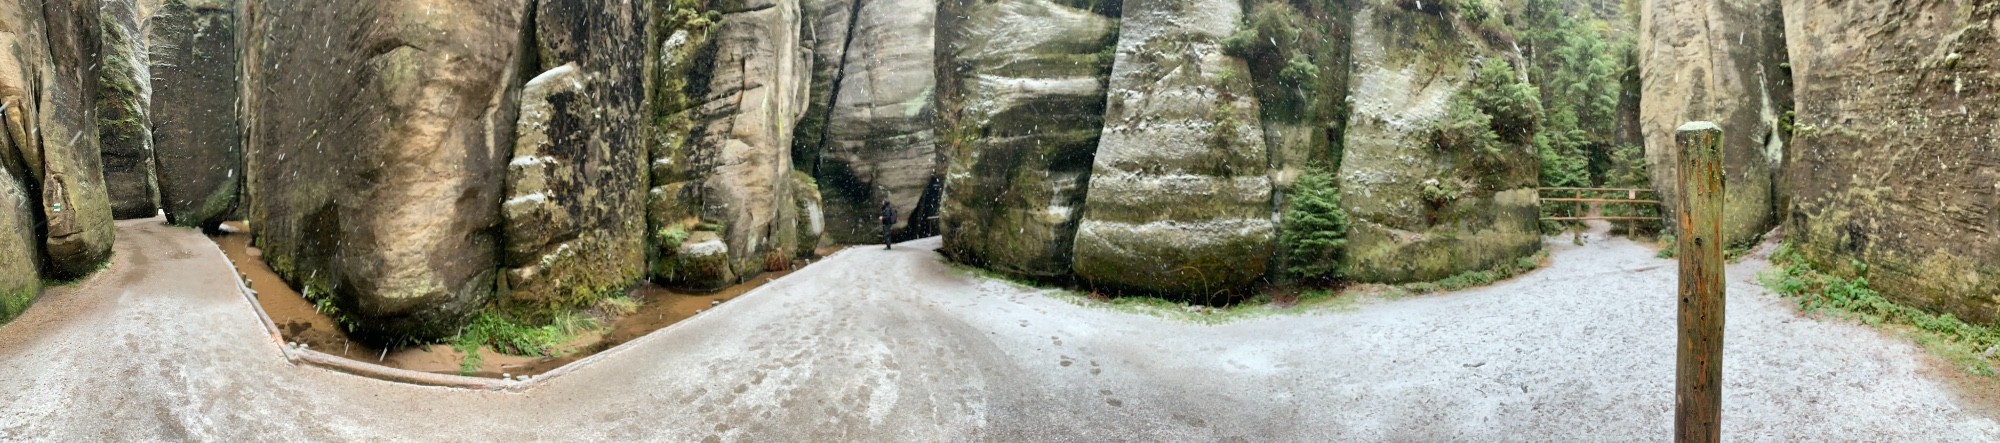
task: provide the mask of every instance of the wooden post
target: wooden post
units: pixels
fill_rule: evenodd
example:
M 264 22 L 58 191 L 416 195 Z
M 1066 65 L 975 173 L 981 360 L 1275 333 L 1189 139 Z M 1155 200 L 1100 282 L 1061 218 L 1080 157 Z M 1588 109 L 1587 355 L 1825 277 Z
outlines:
M 1721 149 L 1723 130 L 1711 122 L 1690 122 L 1677 129 L 1675 139 L 1678 148 L 1677 179 L 1679 193 L 1677 216 L 1679 259 L 1679 325 L 1675 406 L 1675 442 L 1718 442 L 1720 426 L 1725 300 L 1724 262 L 1720 224 L 1723 213 L 1724 193 Z

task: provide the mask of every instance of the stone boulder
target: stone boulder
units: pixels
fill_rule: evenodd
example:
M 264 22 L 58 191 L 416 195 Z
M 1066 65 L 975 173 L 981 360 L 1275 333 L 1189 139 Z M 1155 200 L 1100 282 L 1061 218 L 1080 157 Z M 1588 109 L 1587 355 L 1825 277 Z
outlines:
M 847 38 L 826 121 L 825 134 L 818 149 L 815 170 L 825 198 L 830 235 L 842 242 L 866 243 L 880 241 L 879 207 L 882 201 L 889 201 L 898 209 L 897 238 L 911 238 L 933 234 L 941 189 L 942 167 L 934 132 L 936 76 L 934 37 L 937 0 L 880 0 L 858 2 Z
M 100 15 L 103 49 L 101 54 L 99 87 L 97 92 L 98 130 L 102 146 L 102 162 L 113 217 L 119 219 L 156 217 L 159 209 L 153 154 L 150 112 L 152 82 L 146 35 L 141 28 L 140 6 L 137 0 L 104 0 Z
M 645 46 L 625 44 L 643 38 L 647 11 L 643 2 L 585 6 L 576 2 L 541 1 L 535 8 L 533 30 L 540 73 L 523 87 L 517 137 L 509 167 L 504 216 L 505 301 L 534 307 L 582 305 L 625 291 L 644 277 L 646 266 L 645 242 L 648 153 L 642 131 L 647 115 L 643 99 Z
M 796 232 L 804 209 L 797 200 L 802 197 L 818 200 L 816 192 L 794 188 L 812 184 L 794 179 L 791 153 L 794 126 L 805 112 L 810 78 L 810 58 L 799 35 L 803 19 L 797 0 L 752 0 L 744 4 L 719 4 L 720 21 L 701 38 L 713 46 L 712 70 L 702 74 L 709 80 L 678 114 L 689 122 L 689 138 L 666 140 L 655 158 L 653 176 L 655 180 L 653 220 L 662 256 L 654 277 L 669 286 L 708 291 L 727 285 L 716 278 L 740 279 L 756 275 L 795 257 L 803 244 L 817 245 L 817 238 L 803 238 Z M 683 243 L 670 241 L 675 231 L 694 233 Z M 712 234 L 721 239 L 718 252 L 703 239 Z M 719 253 L 728 273 L 712 269 Z M 685 256 L 691 251 L 702 256 Z
M 1452 20 L 1431 13 L 1365 3 L 1354 9 L 1350 113 L 1338 175 L 1350 224 L 1344 274 L 1354 281 L 1392 283 L 1438 280 L 1464 272 L 1490 269 L 1540 250 L 1537 201 L 1538 157 L 1525 137 L 1505 139 L 1497 154 L 1448 152 L 1434 143 L 1433 135 L 1446 119 L 1449 103 L 1473 82 L 1483 63 L 1506 63 L 1500 52 L 1481 46 L 1480 39 L 1462 34 Z M 1426 186 L 1455 190 L 1447 198 L 1425 197 Z
M 1106 79 L 1112 60 L 1107 50 L 1117 32 L 1116 20 L 1047 0 L 947 1 L 939 34 L 949 59 L 941 62 L 957 68 L 940 81 L 944 116 L 940 133 L 956 135 L 943 141 L 951 157 L 942 211 L 943 252 L 955 260 L 1014 275 L 1053 279 L 1070 275 L 1073 244 L 1085 199 L 1084 188 L 1103 127 Z
M 152 77 L 151 117 L 154 125 L 153 143 L 161 205 L 171 223 L 212 229 L 235 214 L 245 175 L 240 120 L 237 108 L 240 98 L 236 8 L 234 0 L 161 0 L 147 23 Z
M 1219 41 L 1236 30 L 1242 14 L 1239 2 L 1222 0 L 1140 0 L 1126 2 L 1110 81 L 1105 124 L 1089 177 L 1086 204 L 1075 240 L 1073 267 L 1075 274 L 1095 287 L 1202 298 L 1245 288 L 1267 273 L 1276 236 L 1267 155 L 1246 63 L 1223 54 Z
M 518 0 L 356 0 L 335 2 L 253 2 L 245 13 L 246 68 L 245 112 L 249 215 L 260 248 L 276 272 L 311 298 L 331 301 L 331 313 L 358 337 L 378 342 L 439 339 L 450 336 L 495 293 L 500 244 L 501 202 L 518 109 L 513 86 L 521 82 L 524 3 Z
M 1791 109 L 1792 96 L 1779 0 L 1642 0 L 1640 7 L 1639 63 L 1641 76 L 1640 125 L 1654 186 L 1663 202 L 1677 201 L 1674 130 L 1688 121 L 1713 121 L 1725 130 L 1723 160 L 1726 191 L 1722 231 L 1724 239 L 1731 244 L 1757 239 L 1775 225 L 1777 209 L 1773 196 L 1774 175 L 1781 165 L 1784 142 L 1777 120 Z M 1663 215 L 1673 220 L 1672 205 L 1663 205 Z
M 1827 270 L 1849 276 L 1864 276 L 1872 287 L 1890 299 L 1986 325 L 2000 320 L 2000 198 L 2000 108 L 2000 14 L 2000 3 L 1957 0 L 1931 2 L 1786 0 L 1784 6 L 1786 33 L 1798 107 L 1785 170 L 1793 205 L 1786 223 L 1786 237 L 1806 259 Z

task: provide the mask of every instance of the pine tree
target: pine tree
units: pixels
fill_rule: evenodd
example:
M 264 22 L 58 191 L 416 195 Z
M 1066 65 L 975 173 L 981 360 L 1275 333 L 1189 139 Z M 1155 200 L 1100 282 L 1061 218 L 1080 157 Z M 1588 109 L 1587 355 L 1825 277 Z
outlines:
M 1298 180 L 1294 188 L 1293 200 L 1283 219 L 1283 233 L 1279 241 L 1287 254 L 1287 271 L 1295 278 L 1325 282 L 1341 278 L 1340 263 L 1346 242 L 1345 234 L 1348 228 L 1347 216 L 1341 207 L 1339 190 L 1331 173 L 1319 168 L 1309 168 Z

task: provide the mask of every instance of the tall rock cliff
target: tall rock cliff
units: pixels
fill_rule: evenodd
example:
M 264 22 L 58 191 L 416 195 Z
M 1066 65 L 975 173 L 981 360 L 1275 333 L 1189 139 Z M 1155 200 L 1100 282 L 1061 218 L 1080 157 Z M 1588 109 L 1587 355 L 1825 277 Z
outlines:
M 518 109 L 512 87 L 520 73 L 523 0 L 362 0 L 336 2 L 254 2 L 245 14 L 247 147 L 249 219 L 258 233 L 257 242 L 276 271 L 310 298 L 330 300 L 334 315 L 358 335 L 380 341 L 446 337 L 494 293 L 499 259 L 502 192 Z
M 57 278 L 79 278 L 99 268 L 109 259 L 114 235 L 109 195 L 103 176 L 96 112 L 100 59 L 99 2 L 86 0 L 53 0 L 37 3 L 42 10 L 15 15 L 22 18 L 12 52 L 17 78 L 0 87 L 7 95 L 9 132 L 16 135 L 15 150 L 25 167 L 31 192 L 38 193 L 43 252 L 51 267 L 45 272 Z M 37 4 L 21 5 L 22 9 L 33 9 Z
M 1345 208 L 1350 216 L 1346 276 L 1357 281 L 1394 283 L 1437 280 L 1464 272 L 1488 269 L 1539 250 L 1541 242 L 1535 193 L 1539 171 L 1530 128 L 1538 110 L 1494 117 L 1475 96 L 1494 95 L 1505 91 L 1474 92 L 1474 88 L 1510 87 L 1520 82 L 1508 56 L 1467 31 L 1469 25 L 1414 4 L 1360 2 L 1354 12 L 1351 108 L 1339 171 Z M 1492 140 L 1479 143 L 1445 143 L 1443 131 L 1492 132 Z M 1510 127 L 1491 120 L 1516 120 Z
M 627 289 L 641 280 L 646 268 L 645 242 L 648 151 L 643 130 L 648 119 L 644 100 L 645 46 L 628 43 L 645 38 L 647 13 L 646 1 L 585 6 L 580 2 L 538 1 L 532 16 L 537 75 L 523 86 L 520 118 L 507 177 L 503 255 L 507 302 L 532 306 L 562 306 L 586 304 Z
M 1791 77 L 1786 71 L 1785 39 L 1778 0 L 1643 0 L 1640 12 L 1641 127 L 1654 186 L 1663 202 L 1677 201 L 1674 130 L 1687 121 L 1711 121 L 1720 124 L 1725 132 L 1723 159 L 1726 188 L 1722 236 L 1732 244 L 1756 239 L 1776 223 L 1774 176 L 1782 161 L 1784 140 L 1777 121 L 1791 108 Z M 1671 221 L 1673 208 L 1668 204 L 1663 212 Z
M 53 0 L 45 2 L 12 2 L 0 4 L 0 323 L 20 313 L 37 296 L 42 278 L 75 279 L 99 268 L 109 257 L 112 238 L 110 204 L 99 161 L 95 95 L 98 91 L 99 3 L 89 1 Z
M 898 208 L 897 237 L 906 238 L 933 234 L 940 190 L 942 165 L 934 132 L 936 78 L 934 44 L 936 0 L 857 0 L 834 82 L 814 170 L 825 194 L 829 233 L 839 241 L 862 243 L 880 240 L 879 203 L 886 200 Z M 823 8 L 824 14 L 838 14 L 838 3 L 828 1 Z
M 1015 275 L 1054 279 L 1070 275 L 1073 242 L 1084 205 L 1085 188 L 1103 126 L 1105 89 L 1118 27 L 1115 19 L 1049 0 L 949 1 L 943 4 L 939 14 L 941 132 L 950 155 L 942 213 L 943 251 L 955 260 Z
M 103 7 L 99 10 L 102 45 L 99 88 L 97 92 L 98 118 L 97 126 L 102 144 L 102 163 L 113 215 L 117 219 L 146 218 L 157 215 L 159 208 L 153 153 L 150 111 L 152 88 L 147 37 L 140 24 L 144 19 L 139 0 L 103 0 Z
M 1235 31 L 1243 14 L 1239 2 L 1218 0 L 1138 0 L 1124 3 L 1114 65 L 1109 82 L 1105 125 L 1089 177 L 1086 204 L 1075 240 L 1073 268 L 1077 276 L 1099 287 L 1203 298 L 1245 287 L 1267 273 L 1275 238 L 1269 161 L 1246 63 L 1222 53 L 1221 40 Z
M 150 54 L 152 89 L 153 152 L 156 163 L 161 206 L 172 224 L 215 228 L 237 210 L 245 176 L 239 112 L 240 94 L 237 3 L 233 0 L 165 0 L 159 2 L 146 26 Z
M 1925 2 L 1786 0 L 1784 10 L 1798 109 L 1787 168 L 1793 205 L 1786 234 L 1806 259 L 1839 273 L 1865 276 L 1869 284 L 1894 300 L 1980 322 L 2000 321 L 2000 188 L 2000 56 L 2000 2 L 1963 0 Z
M 798 0 L 749 0 L 716 2 L 712 23 L 701 25 L 683 22 L 666 28 L 661 59 L 675 60 L 661 68 L 695 83 L 668 93 L 667 101 L 682 103 L 667 113 L 667 120 L 679 122 L 665 129 L 653 165 L 654 189 L 652 217 L 658 254 L 654 278 L 672 286 L 698 290 L 718 289 L 775 267 L 781 267 L 819 243 L 824 224 L 813 225 L 819 198 L 810 181 L 797 180 L 792 161 L 794 129 L 806 111 L 812 59 L 801 33 L 804 18 Z

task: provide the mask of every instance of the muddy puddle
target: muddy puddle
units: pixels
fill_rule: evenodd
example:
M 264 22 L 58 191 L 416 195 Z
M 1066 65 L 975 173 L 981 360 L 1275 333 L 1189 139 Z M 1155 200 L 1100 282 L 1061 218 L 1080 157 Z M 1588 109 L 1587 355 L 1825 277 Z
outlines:
M 287 342 L 305 344 L 309 349 L 358 361 L 413 371 L 498 378 L 507 373 L 516 376 L 540 374 L 630 341 L 689 318 L 791 272 L 767 272 L 752 280 L 711 294 L 692 294 L 677 292 L 649 283 L 633 289 L 627 295 L 640 306 L 630 314 L 613 316 L 599 312 L 598 323 L 605 326 L 592 333 L 581 334 L 577 340 L 559 347 L 568 351 L 565 355 L 550 357 L 515 356 L 498 352 L 486 347 L 480 348 L 482 366 L 471 374 L 462 373 L 461 369 L 467 355 L 446 344 L 421 345 L 394 349 L 384 349 L 353 340 L 299 293 L 291 288 L 266 265 L 259 251 L 251 245 L 251 236 L 242 222 L 225 223 L 222 234 L 210 235 L 256 293 L 260 304 Z M 805 263 L 794 263 L 795 269 Z

